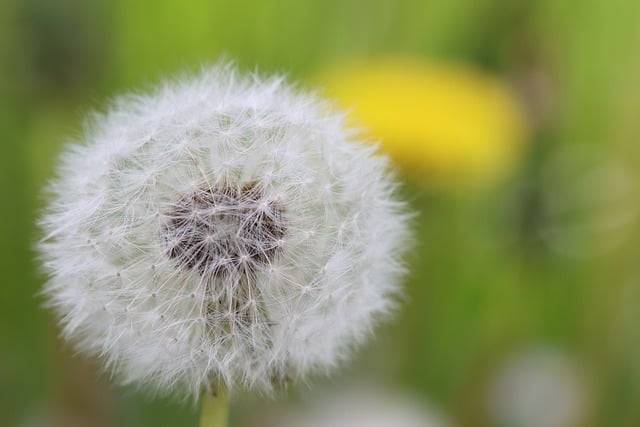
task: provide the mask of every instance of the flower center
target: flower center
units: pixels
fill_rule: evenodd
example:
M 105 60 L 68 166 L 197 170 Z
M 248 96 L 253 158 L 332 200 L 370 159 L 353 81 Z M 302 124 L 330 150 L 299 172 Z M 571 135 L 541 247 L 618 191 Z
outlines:
M 284 210 L 280 203 L 266 198 L 264 192 L 253 182 L 238 188 L 229 186 L 212 188 L 206 186 L 183 196 L 173 204 L 166 214 L 167 220 L 164 230 L 168 257 L 177 261 L 180 265 L 207 275 L 222 276 L 237 273 L 249 273 L 254 271 L 261 265 L 268 264 L 279 251 L 286 228 L 284 217 Z

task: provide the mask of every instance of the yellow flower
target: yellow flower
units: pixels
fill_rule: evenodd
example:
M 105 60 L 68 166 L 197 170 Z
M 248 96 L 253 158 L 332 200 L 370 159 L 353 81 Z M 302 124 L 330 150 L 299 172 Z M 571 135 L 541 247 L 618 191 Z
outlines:
M 382 141 L 382 147 L 411 172 L 429 184 L 492 184 L 512 171 L 522 151 L 526 132 L 524 116 L 511 90 L 502 82 L 471 68 L 453 64 L 431 63 L 409 58 L 388 58 L 334 67 L 324 74 L 322 80 L 328 94 L 337 100 L 340 105 L 351 111 L 350 120 L 369 129 L 371 138 Z

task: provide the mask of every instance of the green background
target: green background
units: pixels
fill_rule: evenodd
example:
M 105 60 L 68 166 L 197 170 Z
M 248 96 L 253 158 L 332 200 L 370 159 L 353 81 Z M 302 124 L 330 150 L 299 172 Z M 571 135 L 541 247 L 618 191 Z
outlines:
M 86 110 L 102 108 L 110 97 L 125 90 L 144 88 L 167 74 L 196 69 L 225 55 L 244 69 L 287 73 L 292 79 L 310 82 L 322 68 L 341 60 L 387 54 L 411 54 L 427 58 L 467 63 L 513 82 L 540 76 L 543 86 L 533 86 L 533 111 L 541 110 L 523 163 L 515 176 L 491 191 L 463 195 L 425 189 L 419 180 L 406 177 L 405 193 L 420 215 L 416 221 L 417 245 L 411 256 L 406 300 L 395 322 L 383 328 L 375 341 L 342 374 L 357 377 L 375 376 L 378 381 L 434 404 L 458 426 L 494 426 L 485 406 L 487 385 L 498 366 L 516 350 L 542 344 L 562 349 L 587 369 L 592 400 L 584 426 L 640 426 L 640 274 L 639 153 L 640 119 L 640 2 L 629 0 L 514 1 L 500 0 L 259 0 L 193 1 L 1 0 L 0 15 L 0 424 L 11 426 L 67 425 L 65 419 L 75 419 L 76 425 L 161 426 L 196 425 L 197 411 L 190 405 L 167 399 L 153 399 L 143 391 L 113 386 L 94 363 L 72 355 L 57 338 L 57 328 L 37 294 L 43 281 L 32 249 L 38 237 L 34 224 L 43 201 L 42 191 L 64 140 L 79 135 Z M 250 422 L 252 411 L 261 411 L 270 403 L 249 396 L 234 405 L 234 420 L 239 426 Z M 305 393 L 306 387 L 292 390 L 294 397 Z

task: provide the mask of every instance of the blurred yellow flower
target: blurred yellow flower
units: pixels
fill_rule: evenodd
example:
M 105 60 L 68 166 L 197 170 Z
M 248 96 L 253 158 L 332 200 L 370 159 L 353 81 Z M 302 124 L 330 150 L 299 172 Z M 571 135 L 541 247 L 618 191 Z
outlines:
M 350 120 L 369 129 L 371 138 L 381 141 L 383 148 L 412 173 L 429 184 L 480 185 L 492 183 L 507 175 L 515 166 L 523 148 L 523 143 L 527 133 L 524 115 L 513 93 L 505 83 L 470 67 L 451 64 L 431 63 L 414 58 L 387 58 L 337 66 L 322 74 L 321 80 L 327 90 L 327 94 L 351 112 Z

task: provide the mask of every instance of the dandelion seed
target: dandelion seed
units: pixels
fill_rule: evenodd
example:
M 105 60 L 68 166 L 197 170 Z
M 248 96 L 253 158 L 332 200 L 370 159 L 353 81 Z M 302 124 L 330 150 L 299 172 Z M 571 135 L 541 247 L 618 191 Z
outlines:
M 86 353 L 100 356 L 122 382 L 151 385 L 162 392 L 196 396 L 215 383 L 264 391 L 317 370 L 325 371 L 337 365 L 368 334 L 376 320 L 390 310 L 403 270 L 400 260 L 407 243 L 407 216 L 404 204 L 395 196 L 396 184 L 389 174 L 387 160 L 367 144 L 360 144 L 344 126 L 342 116 L 312 95 L 297 92 L 279 79 L 240 75 L 229 65 L 219 65 L 191 78 L 165 84 L 150 95 L 127 96 L 117 101 L 107 113 L 95 117 L 81 142 L 70 146 L 63 155 L 58 175 L 51 185 L 51 202 L 40 223 L 46 236 L 39 248 L 49 279 L 44 292 L 60 317 L 65 337 Z

